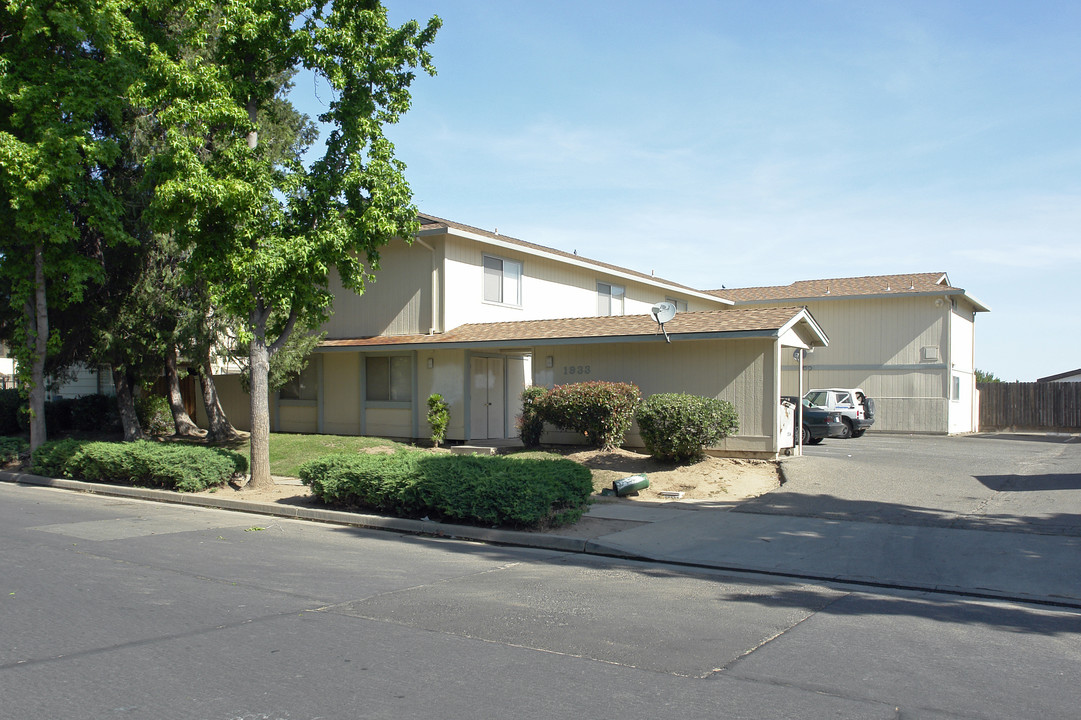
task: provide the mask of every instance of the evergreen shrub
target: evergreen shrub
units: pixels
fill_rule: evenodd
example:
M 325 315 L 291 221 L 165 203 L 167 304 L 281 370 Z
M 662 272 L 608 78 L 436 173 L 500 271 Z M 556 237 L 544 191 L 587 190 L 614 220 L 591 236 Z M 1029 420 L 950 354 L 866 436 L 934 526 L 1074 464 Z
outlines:
M 157 436 L 172 434 L 176 430 L 171 409 L 167 399 L 159 395 L 145 393 L 136 400 L 135 406 L 140 425 L 144 432 Z
M 20 453 L 24 451 L 29 445 L 27 441 L 20 437 L 0 437 L 0 463 L 5 463 L 12 462 L 18 459 Z
M 544 386 L 529 386 L 522 391 L 522 413 L 517 419 L 517 426 L 520 438 L 526 447 L 533 448 L 540 446 L 544 423 L 541 413 L 540 404 L 548 391 Z
M 436 392 L 429 396 L 427 402 L 428 408 L 427 417 L 432 433 L 431 438 L 433 445 L 437 447 L 442 443 L 445 438 L 450 417 L 448 404 L 442 396 Z
M 584 434 L 591 445 L 600 448 L 619 447 L 635 416 L 635 412 L 641 400 L 640 390 L 634 384 L 600 381 L 580 383 L 556 386 L 538 400 L 539 414 L 543 420 L 561 429 Z
M 435 454 L 412 451 L 399 451 L 388 455 L 331 455 L 308 462 L 300 470 L 301 480 L 311 487 L 312 494 L 325 502 L 349 504 L 406 517 L 426 517 L 480 524 L 519 527 L 557 526 L 578 520 L 587 506 L 592 489 L 591 472 L 582 465 L 563 459 L 524 459 L 502 456 L 468 456 Z
M 678 393 L 664 393 L 650 396 L 637 411 L 636 418 L 640 433 L 647 449 L 654 458 L 667 461 L 684 462 L 700 458 L 705 448 L 738 431 L 738 416 L 733 406 L 726 401 L 710 398 Z
M 140 441 L 127 443 L 67 440 L 43 442 L 33 453 L 31 470 L 39 474 L 80 479 L 93 482 L 111 482 L 146 487 L 157 487 L 184 492 L 195 492 L 223 484 L 235 475 L 247 472 L 247 459 L 241 454 L 221 448 L 210 448 L 193 445 Z

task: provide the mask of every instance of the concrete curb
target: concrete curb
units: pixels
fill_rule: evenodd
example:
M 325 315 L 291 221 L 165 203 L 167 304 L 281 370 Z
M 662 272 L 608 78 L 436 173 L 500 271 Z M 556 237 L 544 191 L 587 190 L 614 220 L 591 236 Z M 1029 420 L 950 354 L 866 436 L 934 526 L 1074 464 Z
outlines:
M 39 486 L 108 496 L 240 512 L 407 534 L 519 547 L 632 559 L 647 559 L 588 539 L 510 530 L 494 529 L 316 508 L 293 507 L 221 497 L 199 496 L 169 491 L 41 476 L 28 473 L 0 471 L 0 481 L 18 484 Z

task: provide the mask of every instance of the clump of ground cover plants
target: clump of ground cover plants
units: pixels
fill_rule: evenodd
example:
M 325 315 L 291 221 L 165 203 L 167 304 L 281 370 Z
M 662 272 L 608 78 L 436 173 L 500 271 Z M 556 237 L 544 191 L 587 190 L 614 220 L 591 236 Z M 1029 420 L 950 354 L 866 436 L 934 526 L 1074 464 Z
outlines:
M 517 458 L 513 456 L 466 456 L 400 449 L 389 454 L 331 455 L 305 463 L 298 474 L 314 495 L 325 503 L 352 506 L 402 517 L 427 517 L 431 519 L 525 528 L 552 527 L 576 522 L 587 508 L 593 488 L 591 470 L 577 463 L 560 458 Z

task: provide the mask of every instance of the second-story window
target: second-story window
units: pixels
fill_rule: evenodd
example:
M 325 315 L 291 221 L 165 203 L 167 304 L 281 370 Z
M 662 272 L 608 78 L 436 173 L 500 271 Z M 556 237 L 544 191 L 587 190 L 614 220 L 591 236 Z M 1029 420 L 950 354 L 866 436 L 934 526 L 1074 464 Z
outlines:
M 670 297 L 666 297 L 665 300 L 673 304 L 677 311 L 682 312 L 686 312 L 688 308 L 686 301 Z
M 607 283 L 597 282 L 598 302 L 598 316 L 622 316 L 624 313 L 624 296 L 625 292 L 622 286 Z
M 483 256 L 483 301 L 517 306 L 521 306 L 521 288 L 522 266 L 519 261 L 510 260 L 487 255 Z

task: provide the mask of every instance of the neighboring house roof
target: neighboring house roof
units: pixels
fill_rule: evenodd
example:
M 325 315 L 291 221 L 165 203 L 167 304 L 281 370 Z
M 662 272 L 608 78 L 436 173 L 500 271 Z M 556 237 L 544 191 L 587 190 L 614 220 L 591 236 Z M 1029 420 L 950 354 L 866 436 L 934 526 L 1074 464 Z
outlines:
M 1081 378 L 1081 368 L 1075 370 L 1044 377 L 1037 379 L 1037 382 L 1052 382 L 1059 381 L 1071 378 Z
M 579 344 L 583 342 L 608 342 L 648 340 L 662 336 L 662 330 L 650 315 L 570 318 L 562 319 L 466 324 L 439 335 L 377 336 L 373 337 L 322 341 L 318 348 L 324 350 L 392 347 L 429 348 L 469 347 L 528 342 L 542 342 L 546 344 Z M 795 307 L 778 308 L 761 308 L 680 313 L 665 325 L 665 330 L 672 339 L 700 339 L 754 337 L 775 337 L 804 322 L 813 339 L 811 345 L 828 345 L 827 337 L 806 309 Z
M 708 291 L 712 294 L 733 300 L 737 305 L 761 303 L 819 300 L 826 299 L 846 299 L 888 296 L 937 295 L 964 295 L 977 311 L 989 311 L 988 307 L 978 301 L 962 289 L 950 285 L 947 274 L 938 272 L 855 277 L 799 281 L 783 286 L 749 287 L 745 288 L 726 288 Z
M 494 232 L 425 214 L 417 214 L 421 225 L 418 237 L 450 231 L 457 235 L 474 239 L 496 246 L 515 249 L 535 255 L 554 259 L 583 267 L 603 270 L 609 274 L 650 284 L 673 291 L 724 305 L 732 305 L 732 301 L 720 296 L 648 274 L 643 273 L 608 263 L 587 258 L 579 255 L 532 243 Z

